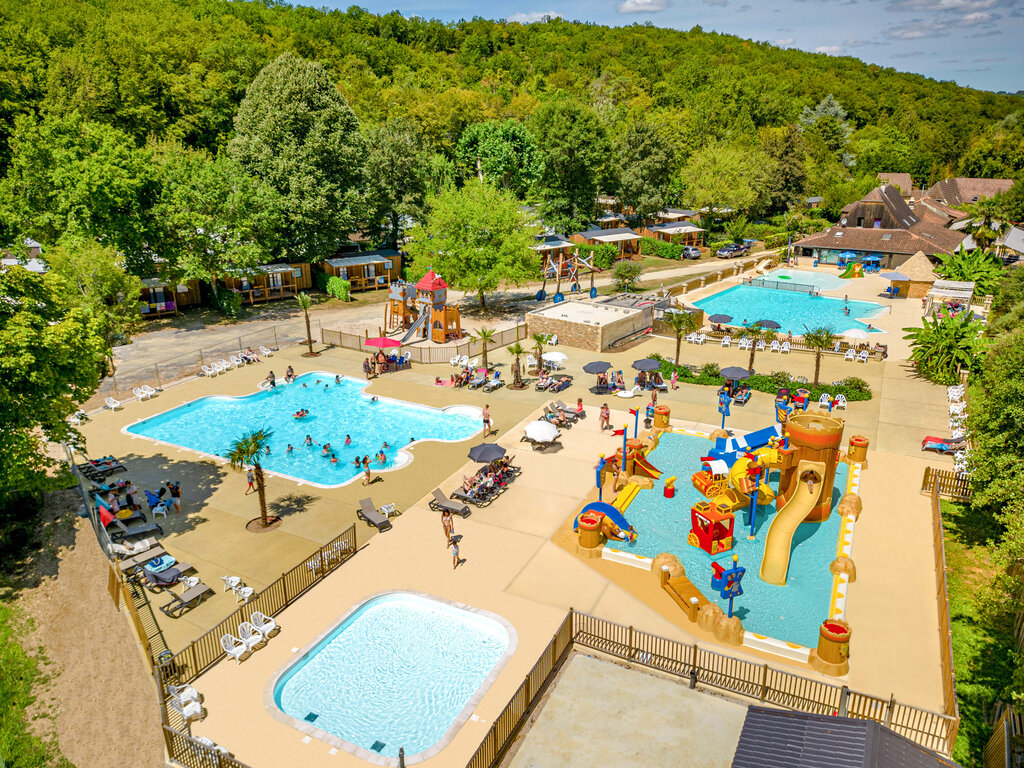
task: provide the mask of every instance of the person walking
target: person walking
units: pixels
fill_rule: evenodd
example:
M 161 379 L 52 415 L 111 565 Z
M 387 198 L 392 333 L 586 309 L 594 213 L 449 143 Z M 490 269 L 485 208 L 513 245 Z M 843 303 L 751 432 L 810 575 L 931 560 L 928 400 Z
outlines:
M 482 433 L 485 437 L 490 435 L 492 423 L 489 411 L 489 405 L 485 403 L 482 413 L 483 431 Z
M 182 514 L 181 499 L 182 493 L 180 481 L 167 481 L 166 486 L 169 492 L 171 503 L 177 515 Z
M 459 542 L 462 537 L 452 537 L 449 541 L 449 546 L 452 550 L 453 556 L 453 570 L 457 568 L 461 561 L 459 553 Z
M 445 509 L 442 513 L 441 517 L 442 523 L 442 527 L 446 537 L 446 541 L 450 544 L 452 536 L 454 532 L 453 525 L 453 520 L 451 510 Z
M 671 377 L 671 387 L 674 391 L 678 389 L 678 369 L 673 370 Z
M 362 482 L 363 485 L 369 485 L 371 481 L 370 463 L 368 454 L 364 456 L 362 460 L 362 464 L 364 472 L 364 478 Z
M 607 429 L 611 429 L 610 422 L 610 411 L 607 403 L 603 403 L 600 409 L 599 424 L 602 432 Z
M 254 483 L 255 478 L 253 469 L 249 468 L 246 473 L 248 485 L 245 495 L 247 495 L 251 492 L 256 490 Z

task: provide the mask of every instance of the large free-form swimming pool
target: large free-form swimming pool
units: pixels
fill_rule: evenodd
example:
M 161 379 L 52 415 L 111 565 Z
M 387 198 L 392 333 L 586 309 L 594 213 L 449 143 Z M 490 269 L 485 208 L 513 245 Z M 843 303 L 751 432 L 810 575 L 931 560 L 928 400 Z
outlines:
M 708 315 L 725 314 L 733 317 L 733 324 L 751 324 L 761 320 L 772 320 L 780 324 L 782 333 L 790 332 L 798 336 L 809 329 L 826 326 L 838 333 L 855 328 L 866 329 L 871 320 L 887 308 L 877 303 L 851 300 L 847 302 L 840 298 L 834 298 L 746 285 L 738 285 L 694 303 Z M 844 310 L 848 306 L 850 314 L 846 315 Z
M 468 439 L 481 430 L 480 409 L 472 405 L 437 409 L 387 398 L 373 399 L 363 391 L 368 382 L 344 377 L 336 384 L 334 373 L 314 372 L 299 376 L 291 383 L 242 397 L 207 396 L 126 427 L 128 433 L 223 457 L 233 441 L 250 429 L 271 429 L 270 454 L 261 458 L 261 465 L 267 470 L 323 486 L 340 486 L 361 474 L 353 464 L 354 458 L 369 455 L 374 471 L 400 467 L 412 459 L 410 452 L 401 450 L 414 441 L 430 440 L 452 442 Z M 327 442 L 338 460 L 333 464 L 321 448 Z M 375 463 L 374 455 L 385 446 L 386 464 Z M 296 419 L 293 414 L 306 408 L 310 415 Z M 316 443 L 303 445 L 307 434 Z M 345 446 L 346 436 L 351 437 L 351 443 Z
M 693 504 L 706 499 L 692 485 L 690 477 L 701 469 L 701 459 L 712 445 L 707 439 L 678 433 L 664 433 L 649 457 L 650 463 L 665 475 L 677 477 L 675 498 L 665 498 L 658 482 L 653 490 L 641 490 L 625 511 L 624 516 L 639 534 L 633 543 L 616 543 L 614 548 L 651 558 L 664 551 L 677 555 L 685 568 L 687 577 L 708 599 L 727 610 L 729 602 L 711 589 L 711 564 L 713 560 L 728 568 L 733 554 L 739 554 L 739 565 L 747 569 L 741 585 L 745 594 L 735 600 L 734 613 L 740 617 L 747 631 L 815 648 L 821 622 L 829 616 L 833 576 L 828 568 L 836 555 L 841 518 L 835 510 L 845 490 L 848 468 L 845 463 L 838 464 L 832 499 L 832 513 L 824 523 L 801 523 L 794 535 L 786 586 L 777 586 L 762 581 L 759 575 L 764 543 L 770 523 L 776 511 L 774 504 L 758 506 L 754 541 L 748 540 L 749 510 L 737 513 L 734 530 L 734 548 L 713 558 L 704 551 L 687 543 Z M 777 491 L 778 471 L 770 473 L 769 484 Z
M 395 591 L 364 602 L 272 682 L 273 707 L 302 726 L 308 723 L 320 732 L 318 736 L 336 737 L 348 751 L 359 749 L 387 757 L 396 757 L 403 746 L 407 761 L 453 735 L 515 649 L 514 629 L 495 617 L 413 593 Z

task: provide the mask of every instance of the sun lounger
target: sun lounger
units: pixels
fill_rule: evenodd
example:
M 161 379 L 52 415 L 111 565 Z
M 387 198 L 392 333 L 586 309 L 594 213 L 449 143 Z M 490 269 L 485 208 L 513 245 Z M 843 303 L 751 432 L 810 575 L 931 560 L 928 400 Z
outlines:
M 201 367 L 202 372 L 206 377 L 211 378 L 217 375 L 218 371 L 208 365 L 203 364 Z
M 574 407 L 572 409 L 562 401 L 557 399 L 554 403 L 562 412 L 571 414 L 577 418 L 577 419 L 586 418 L 586 410 L 577 411 Z
M 173 698 L 169 700 L 170 706 L 179 713 L 182 718 L 186 723 L 192 720 L 203 720 L 203 709 L 201 704 L 193 700 L 183 701 Z
M 185 572 L 194 569 L 189 563 L 176 563 L 163 571 L 156 572 L 143 565 L 142 570 L 142 583 L 147 590 L 154 593 L 159 593 L 179 583 L 182 579 Z
M 261 345 L 259 348 L 260 353 L 265 357 L 272 356 L 273 351 L 266 347 Z
M 492 379 L 483 385 L 483 391 L 490 392 L 504 385 L 504 381 L 500 379 L 500 371 L 495 371 Z
M 136 399 L 140 401 L 148 399 L 149 395 L 140 388 L 137 387 L 132 389 L 133 394 L 135 395 Z
M 378 511 L 371 498 L 367 498 L 359 502 L 360 508 L 356 515 L 368 524 L 375 527 L 382 532 L 391 529 L 392 525 L 387 515 Z
M 143 384 L 141 387 L 142 391 L 146 393 L 150 397 L 155 395 L 160 391 L 154 388 L 147 384 Z
M 452 499 L 457 499 L 479 506 L 485 506 L 490 503 L 491 497 L 486 492 L 479 488 L 474 488 L 471 492 L 467 493 L 459 489 L 454 490 L 451 495 Z
M 869 353 L 866 349 L 857 354 L 856 358 L 856 362 L 866 363 L 869 357 Z
M 214 592 L 211 588 L 200 581 L 180 595 L 173 592 L 169 592 L 171 599 L 166 605 L 160 606 L 160 610 L 168 616 L 174 618 L 180 617 L 185 611 L 195 607 L 201 602 L 205 594 Z
M 455 502 L 444 496 L 443 492 L 437 487 L 433 492 L 433 498 L 429 501 L 429 506 L 434 509 L 440 511 L 447 510 L 464 518 L 472 514 L 469 506 L 464 503 Z
M 130 525 L 125 525 L 120 519 L 114 519 L 111 524 L 114 527 L 112 531 L 108 525 L 108 533 L 110 533 L 112 540 L 117 541 L 132 537 L 146 535 L 157 532 L 162 536 L 164 533 L 161 526 L 155 522 L 151 523 L 145 521 Z
M 487 383 L 488 380 L 485 372 L 483 375 L 478 376 L 467 383 L 467 387 L 471 389 L 476 389 L 482 386 Z
M 852 348 L 847 350 L 844 356 L 844 361 L 855 361 L 856 353 Z
M 162 546 L 157 545 L 143 552 L 120 561 L 118 565 L 122 573 L 128 574 L 132 571 L 145 565 L 156 558 L 166 555 L 167 553 Z
M 245 361 L 241 358 L 235 355 L 230 355 L 229 360 L 234 368 L 241 367 L 245 365 Z
M 134 542 L 115 543 L 111 542 L 110 551 L 121 561 L 143 554 L 158 546 L 156 538 L 147 538 Z
M 556 434 L 550 441 L 538 441 L 526 435 L 521 436 L 520 442 L 528 442 L 534 450 L 543 450 L 559 442 L 560 434 Z
M 553 413 L 557 411 L 563 415 L 568 420 L 574 423 L 578 421 L 578 416 L 573 409 L 571 410 L 557 402 L 553 401 L 546 407 Z
M 83 476 L 94 482 L 105 478 L 109 475 L 119 471 L 123 471 L 127 472 L 127 468 L 120 462 L 109 455 L 103 459 L 90 461 L 86 463 L 77 465 L 78 469 Z

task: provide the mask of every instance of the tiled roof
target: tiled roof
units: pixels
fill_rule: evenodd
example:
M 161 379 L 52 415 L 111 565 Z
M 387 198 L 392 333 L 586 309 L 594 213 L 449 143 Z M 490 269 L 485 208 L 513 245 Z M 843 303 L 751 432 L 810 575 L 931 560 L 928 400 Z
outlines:
M 876 177 L 881 181 L 890 185 L 897 186 L 902 195 L 906 197 L 910 197 L 913 187 L 912 176 L 908 173 L 889 173 L 879 172 Z
M 962 241 L 962 235 L 948 230 L 936 229 L 927 226 L 920 228 L 916 227 L 911 230 L 849 227 L 833 227 L 828 230 L 810 236 L 793 244 L 801 247 L 886 253 L 913 254 L 923 250 L 926 254 L 950 253 Z M 937 234 L 944 231 L 945 235 Z
M 1013 179 L 995 179 L 960 177 L 941 180 L 928 189 L 927 194 L 951 206 L 960 206 L 992 197 L 999 193 L 1009 190 L 1013 183 Z
M 929 195 L 925 195 L 916 201 L 914 211 L 921 215 L 926 215 L 930 213 L 937 216 L 942 216 L 948 219 L 956 219 L 963 216 L 964 212 L 945 204 Z

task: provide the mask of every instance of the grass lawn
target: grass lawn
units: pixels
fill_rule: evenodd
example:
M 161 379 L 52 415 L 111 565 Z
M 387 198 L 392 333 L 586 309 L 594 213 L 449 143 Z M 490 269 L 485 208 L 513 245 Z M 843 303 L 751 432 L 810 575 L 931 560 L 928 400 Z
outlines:
M 1000 610 L 988 596 L 986 588 L 992 581 L 991 551 L 986 542 L 998 536 L 997 531 L 964 505 L 943 501 L 942 506 L 956 687 L 961 723 L 953 754 L 954 759 L 966 766 L 981 766 L 983 749 L 992 731 L 989 718 L 996 700 L 1007 699 L 1014 668 L 1013 617 Z

